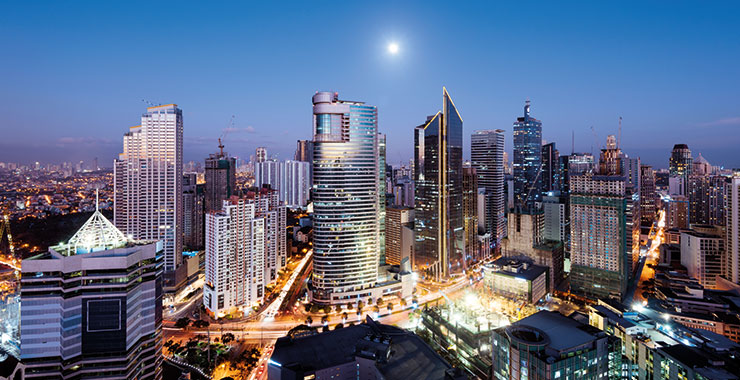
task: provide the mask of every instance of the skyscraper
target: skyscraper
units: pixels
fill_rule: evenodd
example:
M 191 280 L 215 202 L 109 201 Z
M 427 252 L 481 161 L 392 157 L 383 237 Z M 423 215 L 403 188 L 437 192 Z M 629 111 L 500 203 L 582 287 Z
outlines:
M 729 178 L 726 187 L 725 199 L 726 217 L 727 279 L 736 284 L 740 284 L 740 173 L 736 173 L 733 177 Z
M 313 97 L 313 120 L 314 142 L 313 165 L 314 239 L 313 273 L 311 277 L 311 297 L 314 302 L 326 304 L 343 303 L 358 296 L 363 289 L 371 288 L 377 283 L 379 258 L 379 186 L 377 107 L 359 102 L 339 100 L 337 93 L 317 92 Z
M 559 190 L 560 174 L 559 153 L 554 142 L 542 145 L 542 192 L 545 193 Z
M 640 197 L 641 219 L 643 224 L 650 225 L 655 221 L 657 210 L 657 197 L 655 177 L 655 172 L 651 166 L 647 165 L 641 165 Z
M 205 188 L 204 184 L 197 184 L 197 173 L 186 173 L 183 178 L 183 225 L 184 245 L 187 249 L 196 250 L 200 250 L 204 248 L 204 240 L 205 234 L 204 230 L 205 212 Z
M 724 199 L 727 180 L 726 176 L 712 175 L 701 175 L 691 174 L 688 179 L 689 217 L 691 224 L 698 224 L 721 225 L 725 225 L 725 208 Z
M 414 216 L 414 210 L 406 207 L 387 207 L 386 230 L 386 263 L 389 265 L 400 265 L 403 259 L 410 256 L 411 248 L 415 242 L 404 239 L 404 229 L 409 223 L 413 224 Z
M 269 159 L 261 161 L 256 161 L 254 168 L 254 178 L 255 176 L 254 186 L 261 187 L 265 185 L 269 185 L 275 189 L 279 189 L 280 179 L 280 162 L 274 159 Z
M 49 248 L 48 252 L 23 260 L 21 279 L 21 360 L 26 365 L 25 379 L 56 379 L 79 378 L 114 379 L 162 379 L 162 258 L 163 242 L 130 241 L 97 210 L 69 241 Z
M 297 140 L 297 145 L 294 157 L 294 160 L 297 161 L 311 162 L 313 154 L 313 141 L 309 140 Z
M 223 151 L 223 145 L 219 144 L 219 153 L 211 154 L 205 161 L 206 212 L 220 211 L 223 201 L 236 194 L 236 163 L 235 158 L 231 157 Z
M 672 177 L 679 177 L 683 179 L 683 191 L 682 195 L 686 195 L 689 193 L 688 188 L 688 177 L 691 175 L 693 167 L 693 161 L 691 151 L 686 144 L 677 144 L 673 147 L 669 161 L 669 175 Z
M 483 220 L 485 233 L 490 233 L 495 247 L 498 252 L 506 228 L 505 211 L 504 180 L 504 131 L 500 129 L 495 130 L 483 130 L 475 131 L 471 136 L 471 162 L 477 173 L 479 188 L 484 188 L 484 208 L 485 220 Z
M 534 211 L 535 203 L 541 201 L 542 185 L 542 122 L 530 116 L 530 102 L 527 101 L 524 108 L 524 117 L 518 117 L 514 125 L 514 156 L 513 165 L 515 208 L 517 212 L 530 213 Z
M 428 118 L 425 123 L 415 128 L 414 142 L 415 146 L 415 162 L 414 166 L 415 186 L 415 223 L 416 243 L 414 251 L 414 267 L 423 270 L 434 279 L 445 279 L 452 273 L 461 272 L 464 268 L 464 232 L 462 208 L 462 139 L 463 121 L 447 91 L 443 87 L 443 110 Z
M 379 150 L 378 161 L 379 177 L 378 182 L 379 188 L 378 192 L 379 202 L 378 200 L 379 210 L 378 214 L 379 222 L 379 261 L 380 265 L 386 265 L 386 246 L 385 242 L 386 236 L 386 196 L 387 190 L 386 181 L 387 177 L 386 160 L 386 135 L 379 133 L 378 136 L 378 152 Z
M 141 125 L 133 126 L 123 137 L 123 151 L 114 164 L 114 223 L 124 234 L 136 240 L 162 241 L 163 245 L 165 271 L 174 271 L 182 261 L 182 248 L 183 236 L 182 232 L 183 216 L 182 194 L 183 166 L 183 122 L 182 111 L 174 104 L 148 107 L 141 119 Z
M 482 259 L 479 254 L 478 243 L 478 215 L 477 217 L 478 209 L 477 203 L 478 193 L 478 178 L 475 167 L 463 166 L 462 187 L 463 195 L 462 199 L 463 221 L 465 240 L 465 262 L 469 262 Z
M 311 162 L 301 161 L 293 161 L 287 160 L 280 163 L 279 168 L 279 184 L 278 188 L 280 195 L 280 200 L 288 207 L 293 209 L 298 208 L 304 208 L 308 205 L 311 184 L 310 173 Z

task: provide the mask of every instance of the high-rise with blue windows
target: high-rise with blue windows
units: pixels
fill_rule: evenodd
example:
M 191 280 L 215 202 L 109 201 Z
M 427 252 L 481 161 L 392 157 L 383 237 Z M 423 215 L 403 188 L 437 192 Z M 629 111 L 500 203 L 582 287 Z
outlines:
M 367 297 L 378 280 L 379 255 L 380 251 L 379 156 L 377 122 L 377 107 L 359 102 L 339 100 L 336 92 L 317 92 L 313 97 L 313 182 L 312 191 L 314 211 L 313 217 L 314 239 L 313 273 L 311 279 L 311 297 L 314 302 L 324 304 L 342 304 L 359 297 Z
M 447 91 L 443 88 L 443 110 L 428 118 L 425 123 L 415 128 L 414 140 L 415 146 L 415 229 L 416 239 L 414 251 L 414 267 L 434 279 L 444 279 L 455 273 L 460 273 L 464 268 L 464 250 L 465 242 L 463 216 L 462 164 L 463 126 L 462 119 Z
M 514 154 L 513 166 L 514 188 L 514 205 L 515 211 L 530 214 L 535 210 L 535 202 L 541 202 L 542 184 L 542 122 L 530 116 L 530 102 L 526 101 L 523 117 L 518 117 L 517 121 L 513 123 L 514 132 L 513 136 Z

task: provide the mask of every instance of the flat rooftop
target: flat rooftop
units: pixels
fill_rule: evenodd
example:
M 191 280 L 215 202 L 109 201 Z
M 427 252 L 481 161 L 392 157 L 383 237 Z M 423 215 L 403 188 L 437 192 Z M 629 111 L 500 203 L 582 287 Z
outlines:
M 604 333 L 600 330 L 592 326 L 583 324 L 573 319 L 554 311 L 541 311 L 512 324 L 512 326 L 527 326 L 536 328 L 544 332 L 549 337 L 549 342 L 548 347 L 561 353 L 566 352 L 572 349 L 592 342 L 600 337 Z

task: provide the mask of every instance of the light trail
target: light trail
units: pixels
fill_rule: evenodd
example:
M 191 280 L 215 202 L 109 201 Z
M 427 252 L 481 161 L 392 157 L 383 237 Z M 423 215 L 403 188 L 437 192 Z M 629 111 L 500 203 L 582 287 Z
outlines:
M 289 279 L 280 291 L 279 296 L 262 312 L 262 319 L 265 321 L 272 321 L 277 314 L 283 302 L 293 285 L 293 284 L 313 254 L 313 248 L 307 252 L 304 258 L 300 261 L 298 265 L 291 275 Z

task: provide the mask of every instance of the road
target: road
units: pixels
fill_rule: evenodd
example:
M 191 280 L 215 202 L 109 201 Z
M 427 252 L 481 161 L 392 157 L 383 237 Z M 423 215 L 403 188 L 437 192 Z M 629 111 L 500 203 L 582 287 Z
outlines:
M 655 276 L 655 271 L 654 267 L 657 266 L 660 260 L 660 254 L 659 247 L 664 242 L 665 218 L 665 210 L 660 210 L 658 220 L 656 224 L 657 227 L 653 236 L 649 236 L 651 244 L 644 257 L 641 257 L 639 264 L 643 266 L 639 273 L 639 280 L 634 283 L 635 289 L 632 302 L 644 304 L 648 301 L 642 294 L 641 286 L 644 282 L 654 278 Z

